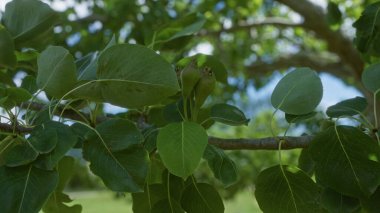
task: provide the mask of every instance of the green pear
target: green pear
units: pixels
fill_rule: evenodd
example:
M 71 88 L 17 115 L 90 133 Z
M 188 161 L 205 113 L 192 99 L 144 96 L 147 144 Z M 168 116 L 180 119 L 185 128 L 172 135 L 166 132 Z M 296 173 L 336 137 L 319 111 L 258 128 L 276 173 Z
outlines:
M 194 96 L 195 100 L 195 107 L 199 109 L 203 104 L 207 98 L 212 92 L 214 89 L 216 82 L 215 74 L 213 72 L 210 67 L 204 67 L 204 68 L 201 73 L 201 78 L 197 84 L 195 88 L 195 92 Z
M 201 74 L 199 70 L 198 69 L 197 64 L 195 60 L 193 60 L 181 71 L 181 75 L 182 93 L 184 98 L 188 98 L 193 90 L 198 81 L 201 79 Z

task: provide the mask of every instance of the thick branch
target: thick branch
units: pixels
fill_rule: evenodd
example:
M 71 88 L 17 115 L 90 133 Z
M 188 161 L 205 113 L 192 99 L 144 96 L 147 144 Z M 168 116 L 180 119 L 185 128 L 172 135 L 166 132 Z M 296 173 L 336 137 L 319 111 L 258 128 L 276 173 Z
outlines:
M 219 35 L 224 32 L 228 33 L 232 33 L 238 31 L 244 30 L 248 30 L 259 27 L 268 26 L 274 26 L 278 28 L 297 27 L 302 27 L 302 23 L 296 23 L 289 21 L 285 20 L 282 18 L 275 17 L 271 17 L 259 22 L 249 23 L 251 24 L 246 23 L 238 25 L 233 26 L 230 28 L 226 29 L 222 29 L 218 31 L 207 31 L 205 30 L 200 32 L 201 37 L 202 36 L 207 35 Z
M 308 29 L 314 32 L 316 36 L 326 41 L 327 42 L 329 51 L 337 54 L 341 59 L 343 63 L 349 65 L 352 69 L 356 79 L 360 79 L 364 67 L 364 63 L 361 59 L 360 54 L 356 50 L 352 43 L 351 39 L 346 38 L 340 31 L 335 31 L 331 30 L 326 20 L 325 15 L 323 9 L 306 0 L 276 0 L 279 2 L 287 6 L 304 17 L 304 21 L 303 26 Z
M 209 144 L 213 145 L 225 150 L 277 150 L 279 145 L 279 140 L 284 140 L 281 146 L 282 149 L 287 149 L 306 148 L 310 143 L 313 137 L 311 136 L 301 136 L 299 137 L 280 137 L 276 138 L 272 137 L 265 138 L 251 139 L 225 139 L 213 137 L 209 137 Z M 29 127 L 15 126 L 15 133 L 22 133 L 24 134 L 29 133 L 34 129 Z M 14 128 L 11 124 L 0 123 L 0 131 L 4 132 L 8 132 L 12 133 Z
M 299 137 L 280 137 L 276 138 L 272 137 L 253 139 L 224 139 L 212 137 L 209 137 L 209 143 L 218 147 L 225 150 L 277 150 L 279 146 L 279 141 L 282 140 L 281 149 L 287 149 L 306 148 L 310 143 L 314 136 L 301 136 Z
M 275 70 L 287 69 L 291 67 L 301 67 L 299 66 L 309 67 L 317 71 L 325 72 L 329 72 L 329 73 L 338 77 L 347 77 L 351 73 L 352 69 L 341 62 L 333 60 L 323 57 L 312 54 L 295 54 L 293 55 L 283 56 L 276 59 L 270 63 L 260 62 L 255 63 L 250 66 L 246 67 L 247 72 L 250 76 L 263 75 L 268 74 L 266 73 L 271 73 Z
M 108 17 L 104 15 L 100 14 L 97 14 L 93 13 L 88 16 L 75 20 L 75 21 L 83 23 L 89 23 L 97 21 L 103 22 L 104 23 L 108 21 Z
M 34 129 L 32 128 L 20 126 L 14 126 L 10 124 L 2 123 L 0 123 L 0 132 L 4 132 L 11 133 L 15 132 L 16 133 L 20 133 L 22 134 L 29 133 Z

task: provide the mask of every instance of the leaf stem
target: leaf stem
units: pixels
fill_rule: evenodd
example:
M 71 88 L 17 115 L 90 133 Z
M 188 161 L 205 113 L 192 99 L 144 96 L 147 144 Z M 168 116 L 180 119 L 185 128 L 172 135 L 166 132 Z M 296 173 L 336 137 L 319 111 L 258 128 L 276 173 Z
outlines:
M 170 208 L 171 212 L 173 213 L 173 209 L 171 201 L 170 188 L 170 173 L 168 170 L 167 181 L 167 189 L 168 201 Z
M 374 112 L 375 124 L 375 128 L 378 129 L 378 124 L 377 111 L 376 102 L 377 102 L 376 98 L 377 94 L 380 90 L 377 90 L 374 94 L 374 106 L 373 104 Z
M 187 122 L 189 120 L 188 115 L 187 101 L 188 99 L 183 97 L 183 102 L 184 108 L 183 106 L 184 116 Z
M 273 113 L 270 120 L 270 130 L 273 137 L 277 138 L 277 136 L 274 131 L 273 127 L 273 123 L 274 117 L 278 110 L 278 108 L 276 108 L 276 109 Z

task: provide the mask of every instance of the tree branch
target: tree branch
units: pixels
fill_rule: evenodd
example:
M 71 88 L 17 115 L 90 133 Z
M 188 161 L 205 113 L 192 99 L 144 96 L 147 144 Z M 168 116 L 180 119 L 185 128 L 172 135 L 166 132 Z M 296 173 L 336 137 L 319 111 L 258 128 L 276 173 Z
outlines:
M 87 120 L 91 120 L 90 116 L 87 114 L 79 112 L 79 113 L 69 108 L 67 108 L 63 111 L 64 107 L 60 105 L 54 113 L 54 115 L 59 116 L 62 114 L 63 117 L 71 119 L 85 122 Z M 36 111 L 41 111 L 46 109 L 47 107 L 46 105 L 42 103 L 32 102 L 26 102 L 20 105 L 21 108 Z M 107 118 L 104 116 L 97 116 L 96 121 L 96 123 L 100 123 L 106 120 Z
M 279 140 L 284 140 L 281 146 L 281 149 L 288 150 L 286 149 L 306 148 L 310 143 L 314 136 L 301 136 L 299 137 L 280 137 L 276 138 L 272 137 L 265 138 L 251 139 L 225 139 L 213 137 L 209 137 L 209 144 L 213 145 L 225 150 L 277 150 L 279 145 Z M 0 123 L 0 132 L 7 132 L 11 133 L 13 132 L 25 134 L 29 133 L 34 129 L 30 127 L 15 126 L 15 130 L 12 124 Z
M 92 13 L 94 14 L 91 14 L 85 17 L 74 20 L 77 22 L 84 23 L 89 23 L 97 21 L 103 22 L 103 23 L 108 21 L 108 17 L 104 15 L 100 14 Z
M 301 23 L 296 23 L 289 21 L 282 19 L 284 18 L 275 17 L 271 17 L 259 22 L 249 23 L 245 23 L 238 25 L 232 26 L 231 28 L 218 30 L 219 31 L 210 31 L 204 30 L 199 33 L 200 36 L 210 35 L 215 36 L 219 36 L 222 32 L 231 33 L 238 31 L 245 30 L 249 30 L 253 28 L 261 27 L 266 26 L 274 26 L 279 28 L 296 27 L 301 27 L 304 25 Z
M 213 145 L 225 150 L 277 150 L 279 146 L 279 141 L 284 140 L 281 146 L 281 149 L 286 149 L 307 148 L 314 136 L 301 136 L 299 137 L 278 137 L 276 138 L 272 137 L 252 139 L 225 139 L 213 137 L 209 137 L 209 144 Z
M 323 9 L 306 0 L 276 0 L 279 2 L 287 6 L 304 17 L 304 21 L 303 25 L 305 29 L 308 29 L 314 32 L 316 36 L 326 41 L 327 42 L 329 51 L 337 54 L 341 59 L 343 63 L 350 66 L 356 79 L 360 80 L 362 71 L 364 67 L 364 63 L 361 59 L 360 55 L 355 48 L 352 41 L 344 36 L 340 31 L 335 31 L 331 30 L 326 20 L 326 16 Z
M 14 133 L 12 132 L 24 134 L 29 133 L 33 130 L 33 128 L 20 126 L 18 125 L 14 126 L 10 124 L 4 123 L 0 123 L 0 132 Z
M 287 69 L 291 67 L 301 67 L 299 66 L 309 67 L 317 71 L 324 72 L 328 72 L 340 78 L 349 76 L 352 71 L 351 67 L 349 67 L 343 63 L 339 61 L 333 60 L 330 58 L 322 57 L 318 55 L 302 53 L 292 55 L 282 56 L 269 63 L 263 62 L 258 62 L 246 67 L 247 73 L 251 76 L 260 75 L 264 75 L 268 73 L 272 73 L 275 70 Z

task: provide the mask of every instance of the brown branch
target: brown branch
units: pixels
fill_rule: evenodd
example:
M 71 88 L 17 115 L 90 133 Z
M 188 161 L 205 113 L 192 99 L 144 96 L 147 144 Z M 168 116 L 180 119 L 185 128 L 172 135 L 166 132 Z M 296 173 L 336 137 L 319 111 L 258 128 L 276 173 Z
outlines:
M 279 2 L 287 6 L 304 17 L 304 21 L 303 25 L 305 29 L 308 29 L 314 32 L 316 36 L 326 41 L 328 45 L 328 49 L 329 51 L 337 54 L 341 59 L 343 63 L 350 66 L 356 79 L 359 80 L 361 79 L 361 74 L 364 67 L 364 63 L 361 58 L 360 55 L 355 48 L 351 39 L 347 38 L 339 31 L 332 31 L 326 20 L 326 16 L 322 8 L 306 0 L 276 0 Z
M 101 14 L 97 14 L 93 13 L 94 14 L 91 14 L 85 17 L 74 20 L 76 22 L 85 23 L 89 23 L 97 21 L 103 22 L 103 23 L 107 22 L 109 18 L 106 16 Z
M 281 146 L 281 149 L 288 150 L 286 149 L 307 148 L 314 136 L 301 136 L 299 137 L 280 137 L 276 138 L 272 137 L 252 139 L 224 139 L 213 137 L 209 137 L 209 144 L 213 145 L 225 150 L 277 150 L 279 146 L 279 141 L 284 140 Z
M 268 26 L 274 26 L 279 28 L 296 27 L 302 27 L 302 23 L 296 23 L 285 20 L 282 18 L 275 17 L 271 17 L 259 22 L 249 23 L 245 23 L 238 25 L 232 26 L 231 28 L 218 30 L 219 31 L 210 31 L 204 30 L 199 33 L 200 36 L 210 35 L 215 36 L 217 36 L 224 32 L 229 33 L 230 33 L 243 30 L 248 30 L 259 27 Z
M 269 63 L 263 62 L 258 62 L 246 67 L 248 75 L 253 76 L 260 75 L 264 75 L 268 73 L 272 73 L 273 71 L 278 70 L 287 69 L 291 67 L 309 67 L 319 72 L 327 72 L 338 77 L 345 77 L 349 76 L 351 72 L 351 68 L 339 61 L 333 60 L 326 57 L 322 57 L 318 55 L 302 53 L 292 55 L 282 56 Z
M 313 137 L 311 136 L 302 136 L 298 137 L 279 137 L 275 138 L 273 137 L 253 139 L 225 139 L 213 137 L 209 137 L 209 143 L 218 147 L 222 149 L 229 150 L 274 150 L 278 149 L 279 141 L 284 140 L 282 144 L 282 149 L 290 149 L 303 148 L 307 147 L 310 143 Z M 33 131 L 33 127 L 26 127 L 18 125 L 14 126 L 12 124 L 4 123 L 0 123 L 0 132 L 16 133 L 21 134 L 25 134 L 29 133 Z M 25 108 L 29 107 L 30 110 L 39 111 L 46 109 L 46 105 L 40 103 L 32 102 L 22 103 L 22 107 Z M 68 118 L 76 120 L 84 119 L 75 112 L 69 110 L 64 112 L 62 115 Z M 102 122 L 110 118 L 105 116 L 104 116 L 99 118 L 98 122 Z M 88 117 L 90 116 L 82 112 L 82 116 Z M 61 107 L 57 107 L 59 108 L 57 114 L 60 114 Z
M 81 121 L 83 122 L 87 120 L 91 120 L 90 116 L 88 114 L 80 112 L 79 113 L 69 108 L 66 108 L 63 113 L 62 112 L 64 108 L 63 106 L 59 106 L 55 112 L 54 111 L 54 115 L 59 116 L 62 114 L 62 116 L 73 120 Z M 42 103 L 32 102 L 24 102 L 20 107 L 24 109 L 27 109 L 35 111 L 41 111 L 46 109 L 47 107 L 47 105 Z M 107 118 L 104 116 L 97 116 L 96 121 L 96 123 L 100 123 L 106 120 Z M 54 106 L 50 107 L 53 108 L 54 108 Z
M 277 150 L 279 145 L 279 140 L 285 140 L 280 147 L 285 150 L 290 149 L 302 148 L 306 148 L 310 143 L 314 136 L 301 136 L 299 137 L 280 137 L 276 138 L 272 137 L 265 138 L 251 139 L 225 139 L 213 137 L 209 137 L 209 144 L 213 145 L 225 150 Z M 29 133 L 34 129 L 32 128 L 20 126 L 15 126 L 15 132 L 24 134 Z M 8 132 L 13 133 L 13 126 L 10 124 L 0 123 L 0 131 L 4 132 Z
M 15 132 L 16 133 L 20 133 L 22 134 L 29 133 L 34 129 L 32 128 L 20 126 L 18 125 L 14 126 L 10 124 L 4 123 L 0 123 L 0 132 L 4 132 L 11 133 Z

